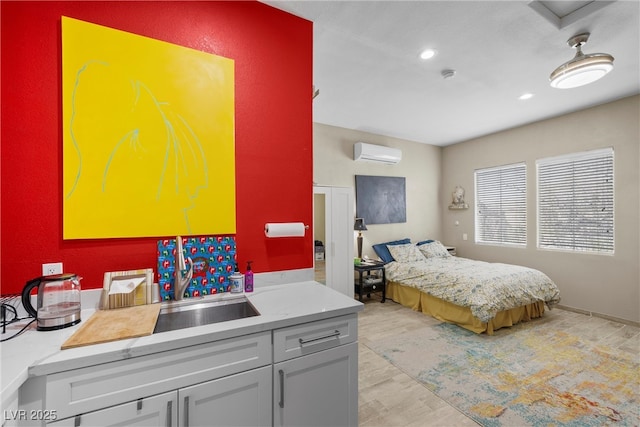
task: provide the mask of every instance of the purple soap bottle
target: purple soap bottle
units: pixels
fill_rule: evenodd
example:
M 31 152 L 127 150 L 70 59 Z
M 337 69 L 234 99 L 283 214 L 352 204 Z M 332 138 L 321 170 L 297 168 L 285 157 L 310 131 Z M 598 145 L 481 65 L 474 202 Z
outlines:
M 251 265 L 252 261 L 248 261 L 246 270 L 245 275 L 245 292 L 253 292 L 254 285 L 253 280 L 253 272 L 251 268 Z

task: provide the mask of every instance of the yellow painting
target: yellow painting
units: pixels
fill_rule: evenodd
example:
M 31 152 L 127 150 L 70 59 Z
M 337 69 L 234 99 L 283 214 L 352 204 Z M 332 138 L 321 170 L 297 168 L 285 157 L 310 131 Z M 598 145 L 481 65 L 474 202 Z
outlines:
M 62 17 L 63 165 L 63 234 L 65 239 L 76 239 L 225 234 L 234 234 L 236 230 L 235 199 L 234 86 L 234 62 L 230 59 L 70 18 Z

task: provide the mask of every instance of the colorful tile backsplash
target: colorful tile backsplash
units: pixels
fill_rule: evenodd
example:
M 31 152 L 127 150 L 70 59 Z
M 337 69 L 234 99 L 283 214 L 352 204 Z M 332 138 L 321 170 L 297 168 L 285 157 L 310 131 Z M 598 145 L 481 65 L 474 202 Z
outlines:
M 182 238 L 183 250 L 185 258 L 190 258 L 193 262 L 193 277 L 190 284 L 186 289 L 184 297 L 195 297 L 225 292 L 229 292 L 230 288 L 229 276 L 232 275 L 237 261 L 235 236 L 203 236 L 201 237 L 188 237 Z M 173 285 L 175 269 L 175 259 L 176 243 L 175 239 L 165 239 L 157 241 L 158 275 L 158 282 L 160 289 L 161 300 L 174 300 L 174 292 Z

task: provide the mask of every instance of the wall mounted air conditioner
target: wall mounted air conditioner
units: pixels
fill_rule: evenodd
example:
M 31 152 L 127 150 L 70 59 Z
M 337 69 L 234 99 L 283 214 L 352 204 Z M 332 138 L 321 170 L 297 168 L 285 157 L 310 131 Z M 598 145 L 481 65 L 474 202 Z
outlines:
M 401 150 L 393 148 L 360 142 L 354 143 L 354 161 L 368 161 L 389 164 L 396 164 L 401 161 L 402 155 Z

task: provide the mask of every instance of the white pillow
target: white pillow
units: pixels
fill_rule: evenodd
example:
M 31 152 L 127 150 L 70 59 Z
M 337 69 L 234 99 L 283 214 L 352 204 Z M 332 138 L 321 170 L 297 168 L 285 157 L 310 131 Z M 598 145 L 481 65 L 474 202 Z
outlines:
M 424 257 L 428 258 L 441 257 L 447 257 L 451 256 L 448 250 L 443 246 L 441 242 L 437 241 L 432 242 L 424 244 L 417 246 L 417 247 Z
M 391 255 L 394 259 L 396 261 L 400 263 L 406 263 L 420 261 L 425 261 L 425 258 L 418 248 L 412 244 L 402 244 L 398 245 L 387 245 Z

